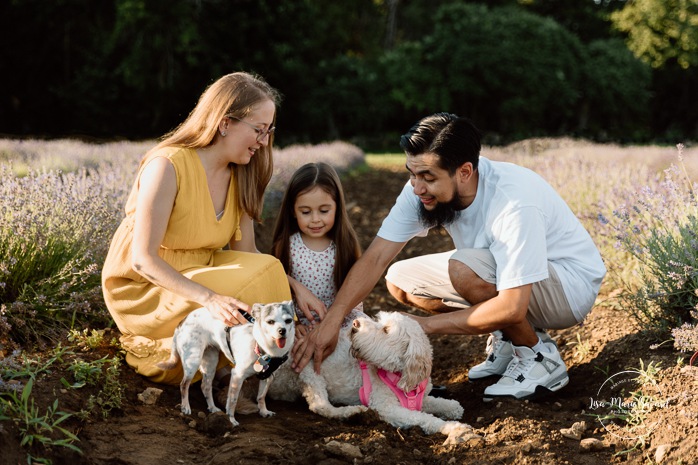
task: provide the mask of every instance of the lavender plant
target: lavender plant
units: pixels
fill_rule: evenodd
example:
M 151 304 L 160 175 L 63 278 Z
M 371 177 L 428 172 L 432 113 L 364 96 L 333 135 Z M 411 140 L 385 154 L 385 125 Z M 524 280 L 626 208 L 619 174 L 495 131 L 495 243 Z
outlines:
M 695 320 L 695 316 L 692 312 L 698 303 L 698 297 L 695 292 L 698 287 L 698 202 L 695 196 L 696 187 L 691 181 L 683 164 L 683 146 L 679 145 L 679 165 L 672 164 L 665 172 L 664 178 L 644 187 L 628 202 L 621 204 L 614 212 L 614 221 L 601 217 L 603 223 L 612 224 L 620 247 L 635 258 L 639 264 L 638 276 L 639 286 L 629 283 L 625 285 L 624 299 L 630 312 L 644 328 L 662 335 L 668 334 L 670 330 Z
M 679 327 L 672 329 L 671 334 L 674 341 L 674 348 L 683 352 L 694 352 L 694 354 L 691 358 L 691 364 L 698 356 L 698 306 L 691 313 L 694 323 L 685 323 Z
M 2 333 L 11 331 L 12 339 L 21 343 L 40 340 L 42 336 L 50 336 L 58 329 L 72 325 L 77 320 L 103 319 L 105 315 L 101 304 L 100 281 L 100 268 L 112 234 L 120 216 L 111 199 L 120 197 L 118 189 L 97 172 L 83 170 L 73 173 L 30 171 L 22 178 L 15 176 L 8 165 L 0 166 L 0 276 L 0 336 L 10 336 Z

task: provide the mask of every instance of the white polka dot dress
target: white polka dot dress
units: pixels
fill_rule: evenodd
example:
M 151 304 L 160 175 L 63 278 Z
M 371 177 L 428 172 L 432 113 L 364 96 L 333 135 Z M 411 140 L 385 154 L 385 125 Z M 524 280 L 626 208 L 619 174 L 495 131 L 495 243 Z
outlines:
M 333 241 L 324 251 L 316 251 L 307 247 L 303 241 L 300 233 L 295 233 L 290 238 L 290 265 L 291 269 L 290 276 L 300 282 L 329 308 L 333 302 L 337 291 L 334 282 L 334 270 L 336 254 L 336 247 Z M 345 319 L 343 326 L 349 324 L 353 319 L 362 314 L 363 304 L 359 303 Z M 309 323 L 300 309 L 296 308 L 296 312 L 302 324 Z

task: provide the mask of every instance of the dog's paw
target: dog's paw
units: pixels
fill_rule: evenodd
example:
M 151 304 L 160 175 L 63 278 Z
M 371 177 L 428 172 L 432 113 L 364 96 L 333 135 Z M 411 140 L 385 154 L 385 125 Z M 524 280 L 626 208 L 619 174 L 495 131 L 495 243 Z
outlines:
M 462 423 L 452 422 L 456 425 L 450 425 L 447 439 L 444 441 L 443 445 L 466 444 L 474 444 L 484 440 L 483 437 L 475 433 L 474 429 L 469 425 Z
M 235 416 L 229 416 L 230 423 L 231 423 L 233 427 L 235 427 L 239 426 L 239 422 L 233 417 Z
M 454 400 L 453 400 L 451 404 L 451 409 L 444 412 L 444 419 L 457 420 L 461 419 L 464 413 L 464 410 L 460 403 Z
M 215 406 L 212 406 L 208 409 L 210 413 L 217 413 L 222 411 L 222 410 L 214 405 Z
M 186 415 L 190 415 L 191 413 L 191 409 L 189 405 L 182 405 L 181 408 L 181 412 Z
M 259 411 L 260 415 L 265 418 L 271 417 L 275 415 L 275 412 L 267 410 L 262 411 L 262 410 Z

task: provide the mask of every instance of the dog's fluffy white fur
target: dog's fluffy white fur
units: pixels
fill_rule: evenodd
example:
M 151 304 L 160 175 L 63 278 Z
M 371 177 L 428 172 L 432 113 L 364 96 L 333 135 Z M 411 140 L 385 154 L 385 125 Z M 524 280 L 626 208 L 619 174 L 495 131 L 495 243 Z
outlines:
M 259 357 L 255 350 L 256 344 L 262 352 L 276 359 L 287 355 L 293 344 L 295 335 L 294 308 L 291 301 L 263 305 L 254 303 L 250 313 L 256 322 L 233 326 L 227 331 L 224 323 L 214 318 L 207 309 L 203 308 L 192 311 L 177 327 L 174 334 L 170 359 L 158 365 L 163 369 L 172 369 L 181 361 L 183 366 L 184 374 L 180 387 L 181 397 L 181 411 L 187 415 L 191 413 L 189 401 L 189 386 L 198 369 L 202 374 L 202 391 L 206 399 L 208 409 L 211 413 L 221 411 L 214 403 L 212 392 L 212 385 L 220 351 L 233 363 L 226 405 L 226 411 L 233 426 L 239 425 L 234 416 L 242 384 L 247 378 L 256 373 L 254 366 Z M 274 376 L 260 380 L 257 396 L 257 405 L 261 416 L 268 417 L 275 414 L 266 407 L 265 396 Z
M 405 315 L 395 312 L 379 312 L 375 320 L 367 317 L 357 318 L 352 325 L 341 330 L 336 350 L 322 363 L 320 375 L 315 372 L 311 362 L 298 375 L 287 366 L 281 368 L 275 375 L 276 380 L 269 390 L 269 396 L 273 399 L 295 401 L 302 395 L 308 403 L 310 410 L 325 417 L 343 419 L 368 409 L 360 403 L 359 389 L 363 385 L 359 359 L 364 360 L 369 366 L 372 388 L 368 407 L 376 412 L 385 421 L 395 427 L 405 428 L 419 425 L 426 434 L 441 433 L 448 436 L 447 442 L 478 437 L 469 425 L 456 421 L 462 417 L 464 410 L 458 401 L 425 395 L 421 411 L 414 411 L 403 407 L 394 393 L 379 379 L 377 372 L 378 368 L 403 374 L 398 386 L 406 392 L 412 391 L 422 380 L 430 377 L 432 366 L 432 347 L 425 333 L 417 322 Z M 426 393 L 433 388 L 429 380 Z

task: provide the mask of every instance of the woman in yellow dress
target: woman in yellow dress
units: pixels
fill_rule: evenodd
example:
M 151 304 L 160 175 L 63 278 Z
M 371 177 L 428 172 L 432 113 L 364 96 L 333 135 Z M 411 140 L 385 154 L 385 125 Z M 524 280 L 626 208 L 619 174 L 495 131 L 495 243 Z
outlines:
M 208 87 L 187 119 L 144 156 L 126 206 L 126 217 L 114 235 L 102 274 L 103 291 L 106 304 L 122 335 L 120 340 L 126 352 L 126 362 L 139 373 L 155 382 L 178 385 L 182 377 L 181 369 L 164 372 L 155 365 L 168 358 L 175 327 L 194 309 L 205 306 L 214 317 L 231 326 L 248 322 L 239 310 L 248 311 L 252 304 L 289 300 L 291 296 L 285 271 L 277 258 L 257 252 L 254 235 L 254 221 L 260 221 L 263 207 L 263 195 L 273 172 L 272 145 L 278 93 L 259 77 L 240 72 L 225 75 Z

